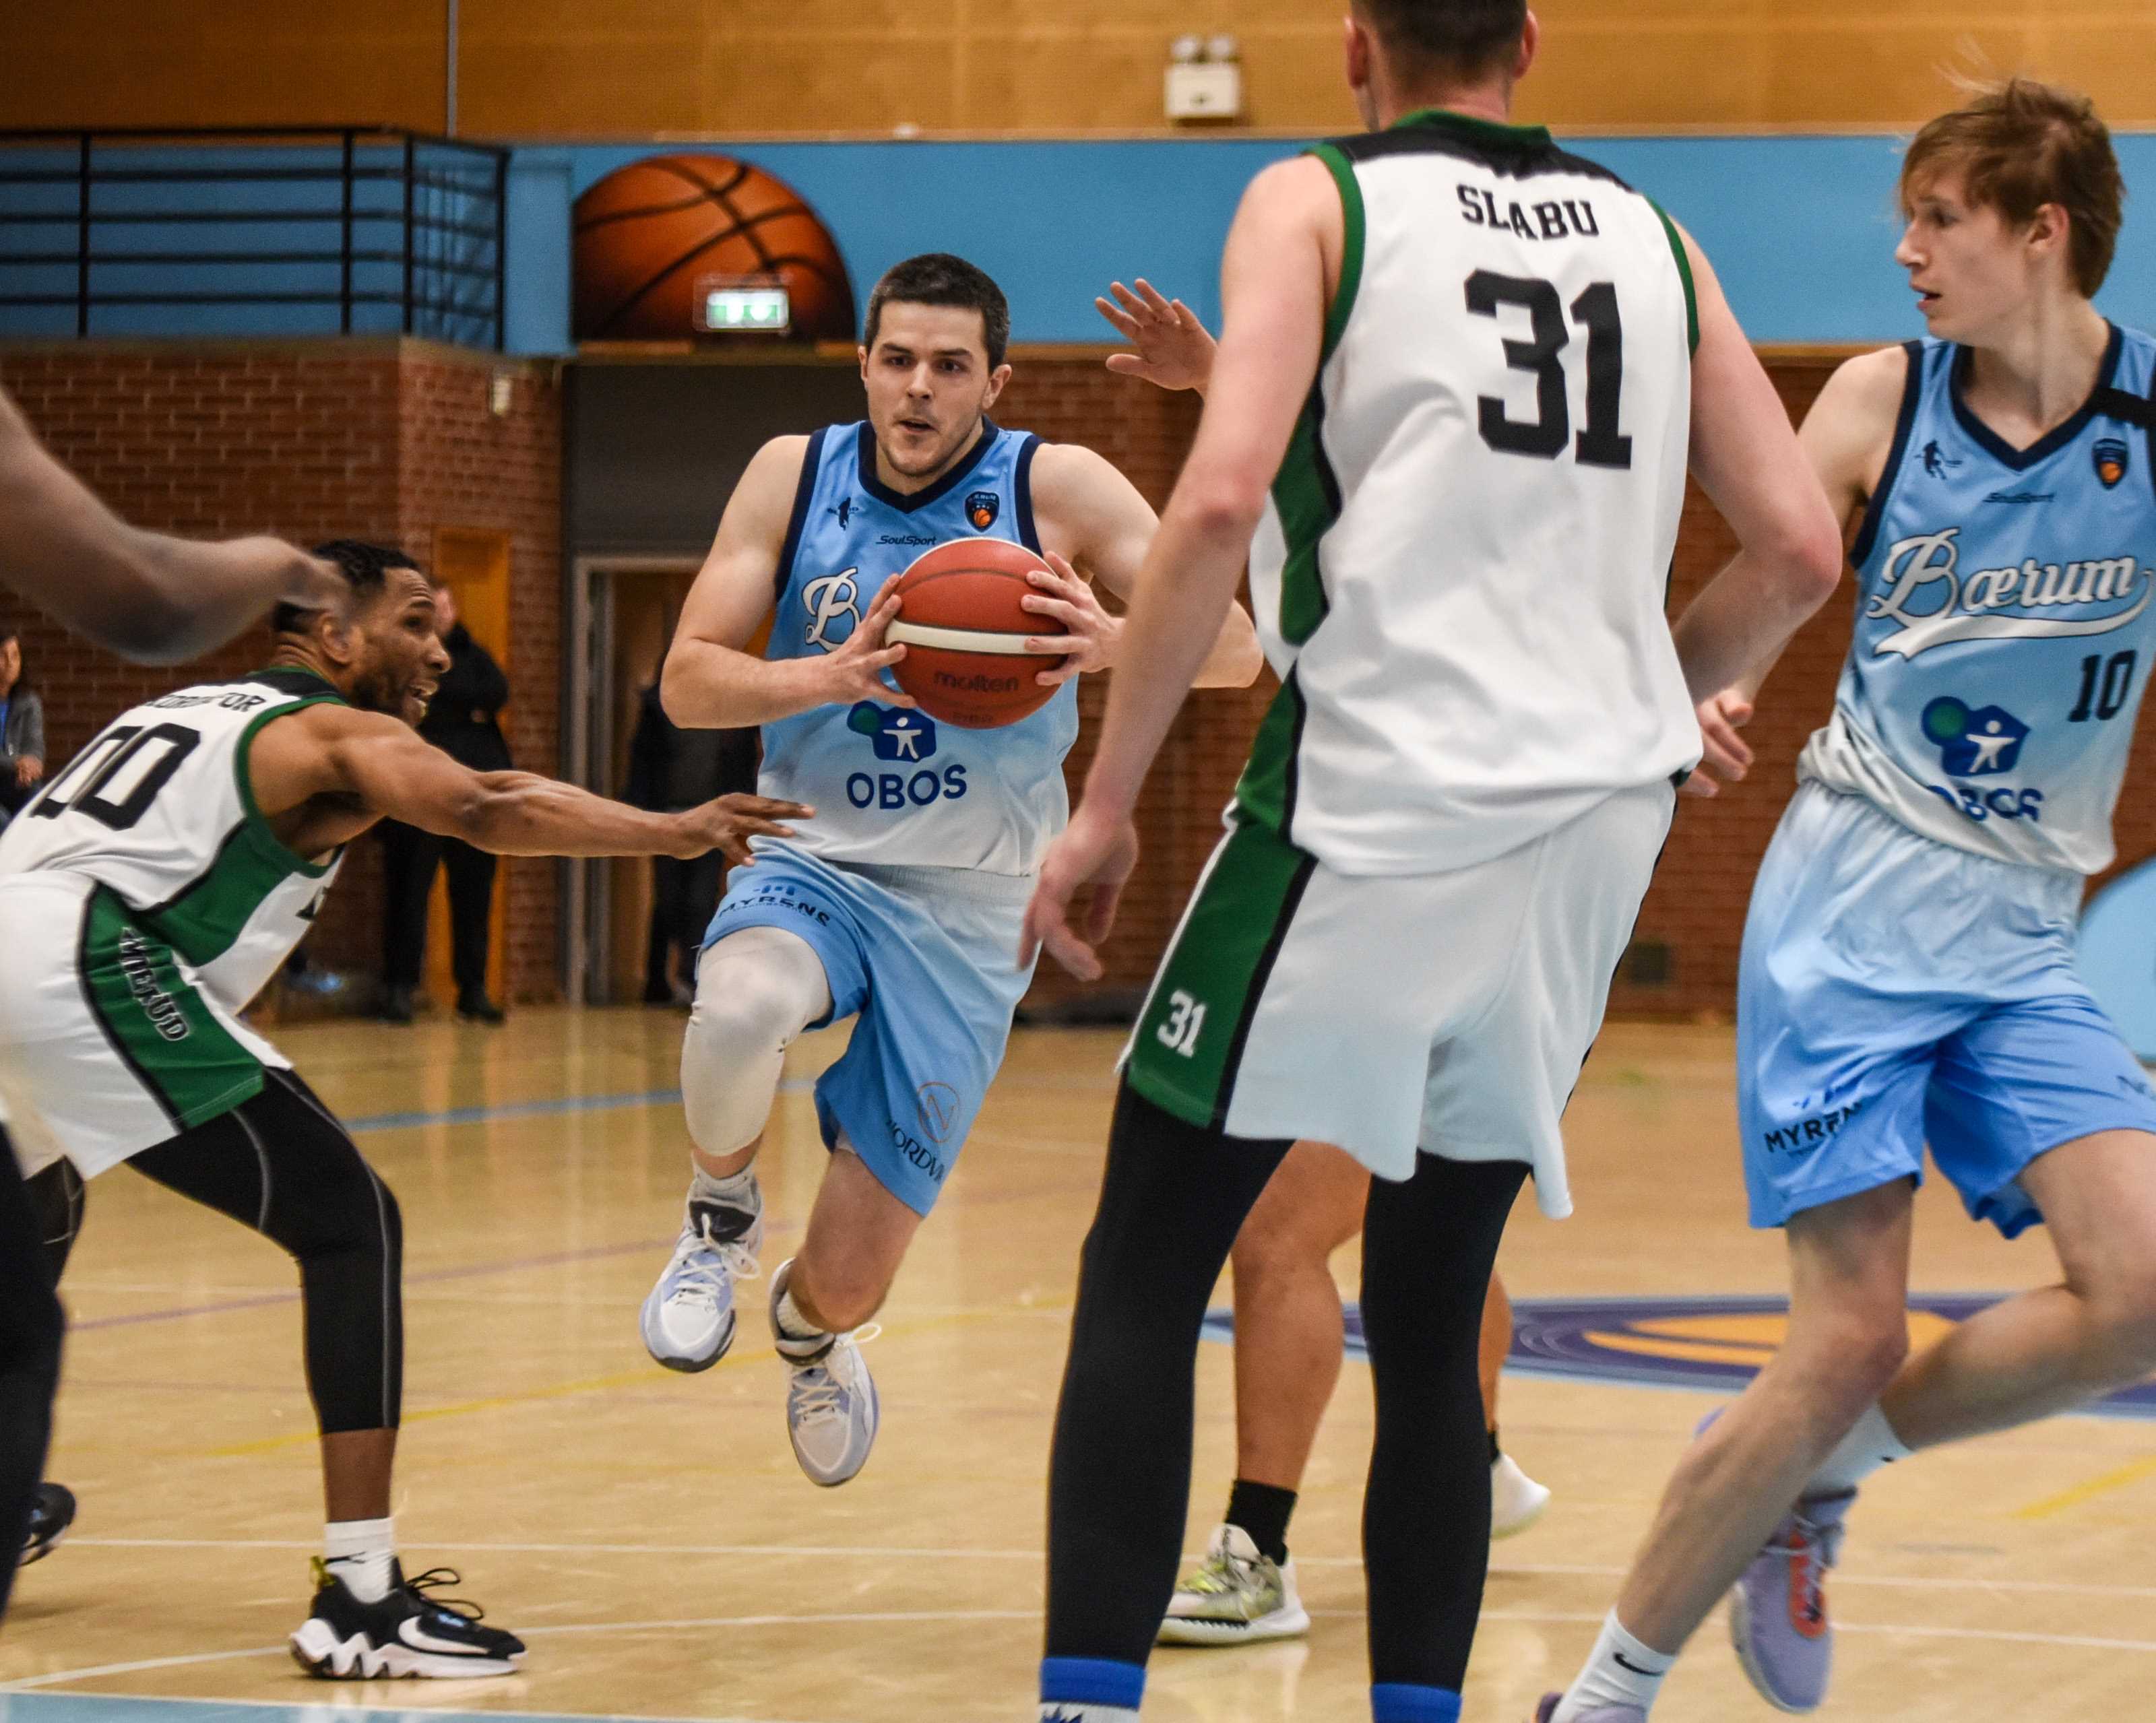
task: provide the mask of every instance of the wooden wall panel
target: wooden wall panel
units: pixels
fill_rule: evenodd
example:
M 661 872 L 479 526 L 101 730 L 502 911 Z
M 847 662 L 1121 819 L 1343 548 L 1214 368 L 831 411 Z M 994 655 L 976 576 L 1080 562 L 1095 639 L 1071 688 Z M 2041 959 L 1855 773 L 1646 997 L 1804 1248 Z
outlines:
M 0 55 L 0 115 L 9 126 L 98 126 L 377 123 L 439 131 L 443 120 L 445 13 L 441 0 L 324 0 L 303 7 L 282 0 L 68 0 L 64 4 L 6 8 L 8 52 Z
M 793 0 L 776 8 L 722 0 L 461 0 L 460 121 L 469 134 L 510 137 L 632 138 L 663 131 L 747 135 L 889 132 L 894 126 L 1042 135 L 1158 130 L 1166 44 L 1178 32 L 1232 31 L 1242 42 L 1250 122 L 1283 131 L 1326 132 L 1354 123 L 1339 72 L 1339 0 Z M 1949 67 L 2031 70 L 2087 87 L 2119 126 L 2156 125 L 2156 9 L 2145 0 L 1926 0 L 1895 8 L 1872 0 L 1541 0 L 1548 54 L 1522 94 L 1522 115 L 1573 128 L 1905 126 L 1952 100 Z M 75 0 L 69 5 L 20 10 L 0 72 L 0 112 L 12 123 L 40 125 L 383 121 L 431 128 L 441 121 L 446 0 L 320 0 L 304 8 L 273 0 Z

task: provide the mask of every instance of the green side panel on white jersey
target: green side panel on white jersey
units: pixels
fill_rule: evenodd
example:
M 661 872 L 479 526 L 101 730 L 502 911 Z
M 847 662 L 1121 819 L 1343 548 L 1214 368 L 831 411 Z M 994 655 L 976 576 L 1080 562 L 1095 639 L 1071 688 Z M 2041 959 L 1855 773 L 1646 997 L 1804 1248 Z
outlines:
M 1340 276 L 1327 315 L 1319 369 L 1270 492 L 1288 546 L 1281 590 L 1279 632 L 1283 639 L 1299 647 L 1313 635 L 1328 609 L 1319 562 L 1320 541 L 1342 511 L 1339 486 L 1323 449 L 1323 369 L 1345 333 L 1359 287 L 1365 247 L 1365 208 L 1353 162 L 1334 145 L 1320 143 L 1309 151 L 1331 172 L 1342 201 L 1343 239 Z M 1235 799 L 1251 818 L 1285 835 L 1293 811 L 1295 766 L 1305 710 L 1291 670 L 1260 726 Z
M 1317 861 L 1261 825 L 1244 823 L 1233 833 L 1208 874 L 1163 966 L 1132 1041 L 1125 1078 L 1133 1090 L 1176 1117 L 1202 1129 L 1224 1126 L 1251 1020 Z
M 171 1116 L 177 1133 L 221 1115 L 259 1093 L 264 1081 L 261 1063 L 221 1022 L 192 983 L 182 974 L 172 947 L 139 926 L 116 895 L 99 886 L 85 902 L 78 973 L 84 995 L 114 1049 Z
M 141 926 L 165 941 L 191 965 L 208 964 L 229 949 L 270 894 L 294 876 L 318 879 L 330 872 L 330 864 L 311 864 L 280 842 L 254 799 L 249 768 L 250 749 L 255 736 L 267 723 L 315 705 L 342 703 L 340 696 L 325 693 L 275 707 L 253 718 L 234 746 L 232 770 L 245 818 L 228 832 L 204 871 L 173 898 L 141 913 Z

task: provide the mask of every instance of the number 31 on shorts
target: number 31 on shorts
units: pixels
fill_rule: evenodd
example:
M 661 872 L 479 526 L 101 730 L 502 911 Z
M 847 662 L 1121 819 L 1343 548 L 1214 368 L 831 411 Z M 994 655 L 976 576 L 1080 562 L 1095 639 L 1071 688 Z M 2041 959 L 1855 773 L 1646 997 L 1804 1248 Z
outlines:
M 1202 1029 L 1208 1008 L 1185 991 L 1177 990 L 1169 996 L 1169 1015 L 1156 1032 L 1158 1041 L 1181 1056 L 1189 1058 L 1194 1055 Z

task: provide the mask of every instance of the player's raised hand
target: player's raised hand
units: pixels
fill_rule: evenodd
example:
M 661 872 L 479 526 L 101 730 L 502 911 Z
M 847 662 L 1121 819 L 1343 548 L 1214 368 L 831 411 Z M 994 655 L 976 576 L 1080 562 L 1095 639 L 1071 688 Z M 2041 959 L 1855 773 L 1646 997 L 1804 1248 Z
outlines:
M 1073 977 L 1086 982 L 1097 981 L 1104 972 L 1096 949 L 1111 930 L 1121 894 L 1136 865 L 1140 849 L 1135 826 L 1127 816 L 1111 818 L 1092 814 L 1082 803 L 1067 829 L 1048 849 L 1024 918 L 1019 956 L 1021 964 L 1031 964 L 1042 948 Z M 1081 888 L 1091 888 L 1082 936 L 1070 926 L 1072 902 Z
M 782 822 L 813 817 L 814 808 L 805 804 L 733 792 L 675 816 L 680 830 L 680 846 L 671 852 L 675 858 L 688 861 L 716 849 L 735 865 L 748 865 L 753 861 L 748 839 L 758 835 L 783 838 L 794 835 L 793 828 Z
M 1054 687 L 1079 674 L 1104 670 L 1114 663 L 1124 622 L 1104 611 L 1090 582 L 1079 576 L 1068 561 L 1053 551 L 1045 554 L 1051 572 L 1032 571 L 1027 577 L 1036 590 L 1020 601 L 1024 610 L 1061 622 L 1066 633 L 1027 638 L 1024 649 L 1029 654 L 1065 656 L 1065 664 L 1036 673 L 1037 683 Z
M 822 661 L 827 684 L 826 699 L 832 703 L 848 705 L 867 700 L 897 708 L 914 708 L 917 702 L 883 680 L 883 672 L 905 658 L 906 646 L 886 644 L 886 632 L 899 613 L 901 602 L 896 591 L 901 576 L 894 576 L 886 582 L 848 638 Z
M 1142 278 L 1137 279 L 1135 292 L 1118 281 L 1111 284 L 1111 298 L 1096 296 L 1096 309 L 1138 351 L 1111 355 L 1106 362 L 1110 370 L 1138 377 L 1168 390 L 1194 389 L 1203 394 L 1209 381 L 1216 344 L 1195 314 L 1179 300 L 1167 300 Z
M 1702 763 L 1684 781 L 1682 793 L 1709 798 L 1719 793 L 1722 782 L 1741 782 L 1755 758 L 1753 751 L 1737 733 L 1751 719 L 1753 709 L 1749 700 L 1734 690 L 1725 690 L 1700 704 L 1697 710 L 1703 746 Z

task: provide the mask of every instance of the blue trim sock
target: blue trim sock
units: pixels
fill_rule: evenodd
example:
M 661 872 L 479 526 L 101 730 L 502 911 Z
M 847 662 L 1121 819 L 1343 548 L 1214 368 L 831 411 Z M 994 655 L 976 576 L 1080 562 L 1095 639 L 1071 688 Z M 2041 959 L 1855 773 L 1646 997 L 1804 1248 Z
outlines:
M 1146 1679 L 1144 1666 L 1100 1659 L 1048 1658 L 1040 1666 L 1040 1723 L 1137 1723 Z
M 1371 1688 L 1371 1702 L 1373 1723 L 1458 1723 L 1461 1712 L 1461 1696 L 1457 1692 L 1433 1686 L 1403 1684 L 1378 1684 Z

